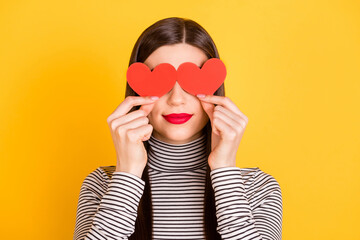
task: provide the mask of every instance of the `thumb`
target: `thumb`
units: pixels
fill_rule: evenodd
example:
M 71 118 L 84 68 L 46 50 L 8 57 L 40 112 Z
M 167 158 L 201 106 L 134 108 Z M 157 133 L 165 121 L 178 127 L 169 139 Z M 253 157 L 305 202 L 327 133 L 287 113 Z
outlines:
M 213 121 L 213 114 L 215 106 L 213 103 L 209 103 L 207 102 L 201 101 L 202 106 L 204 110 L 207 114 L 209 116 L 212 130 L 213 133 L 219 136 L 220 136 L 220 133 L 218 129 L 214 126 Z M 216 146 L 219 140 L 218 138 L 214 138 L 214 140 L 213 145 Z
M 154 102 L 152 103 L 141 105 L 140 109 L 146 112 L 146 116 L 151 112 L 154 106 Z
M 213 114 L 215 106 L 213 103 L 211 103 L 205 102 L 200 100 L 202 106 L 204 110 L 208 116 L 211 122 L 212 122 L 213 118 Z

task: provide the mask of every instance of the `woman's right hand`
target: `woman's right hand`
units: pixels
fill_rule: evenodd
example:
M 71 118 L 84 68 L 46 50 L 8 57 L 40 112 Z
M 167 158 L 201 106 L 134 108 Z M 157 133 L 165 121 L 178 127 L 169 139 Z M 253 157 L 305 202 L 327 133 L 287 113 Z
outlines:
M 143 144 L 143 142 L 149 139 L 153 130 L 153 126 L 149 122 L 147 116 L 151 111 L 156 100 L 152 100 L 150 97 L 132 96 L 128 96 L 107 119 L 117 156 L 117 160 L 116 171 L 131 173 L 141 178 L 144 169 L 147 163 L 147 153 Z M 133 107 L 139 105 L 145 105 L 139 109 L 128 113 Z

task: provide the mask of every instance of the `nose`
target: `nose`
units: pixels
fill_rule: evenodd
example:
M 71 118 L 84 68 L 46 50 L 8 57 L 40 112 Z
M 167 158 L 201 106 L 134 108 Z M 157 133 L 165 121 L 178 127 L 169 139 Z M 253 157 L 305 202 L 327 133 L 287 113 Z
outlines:
M 168 98 L 167 100 L 169 105 L 177 105 L 184 104 L 185 102 L 187 92 L 183 90 L 177 81 L 176 82 L 174 86 L 168 93 Z

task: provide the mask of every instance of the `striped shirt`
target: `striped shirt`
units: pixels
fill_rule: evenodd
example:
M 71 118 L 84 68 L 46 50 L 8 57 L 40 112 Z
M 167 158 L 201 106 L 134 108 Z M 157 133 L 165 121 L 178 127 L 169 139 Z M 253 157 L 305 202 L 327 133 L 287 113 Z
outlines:
M 164 142 L 151 136 L 148 142 L 150 146 L 148 157 L 149 178 L 153 208 L 153 239 L 205 239 L 203 218 L 204 200 L 207 161 L 206 154 L 206 134 L 186 144 L 172 144 Z M 280 240 L 282 236 L 282 196 L 280 187 L 275 178 L 257 168 L 224 167 L 212 170 L 210 176 L 215 197 L 216 214 L 218 225 L 217 230 L 222 239 L 263 239 Z M 116 166 L 101 166 L 90 173 L 84 180 L 81 187 L 76 215 L 76 222 L 73 240 L 88 239 L 128 239 L 134 231 L 138 206 L 144 190 L 145 182 L 137 176 L 126 172 L 115 172 Z

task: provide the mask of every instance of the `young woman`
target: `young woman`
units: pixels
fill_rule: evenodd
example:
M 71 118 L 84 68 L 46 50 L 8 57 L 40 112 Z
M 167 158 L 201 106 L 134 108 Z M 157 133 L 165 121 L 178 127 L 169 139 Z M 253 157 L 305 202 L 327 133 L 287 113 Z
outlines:
M 188 93 L 176 82 L 173 88 L 166 94 L 154 100 L 149 97 L 141 97 L 127 84 L 125 99 L 107 119 L 117 154 L 117 166 L 101 166 L 88 175 L 81 186 L 76 217 L 74 240 L 87 239 L 240 239 L 265 239 L 278 240 L 282 238 L 282 196 L 279 184 L 273 177 L 257 168 L 236 168 L 236 153 L 247 123 L 248 119 L 229 98 L 225 97 L 224 84 L 213 94 L 202 98 Z M 182 62 L 191 62 L 200 67 L 210 58 L 219 58 L 219 54 L 213 41 L 205 29 L 192 20 L 174 17 L 161 20 L 148 27 L 141 35 L 134 46 L 129 65 L 136 62 L 142 62 L 152 69 L 161 63 L 169 63 L 177 69 Z M 181 123 L 172 121 L 168 115 L 174 113 L 186 113 L 192 116 L 186 121 Z

